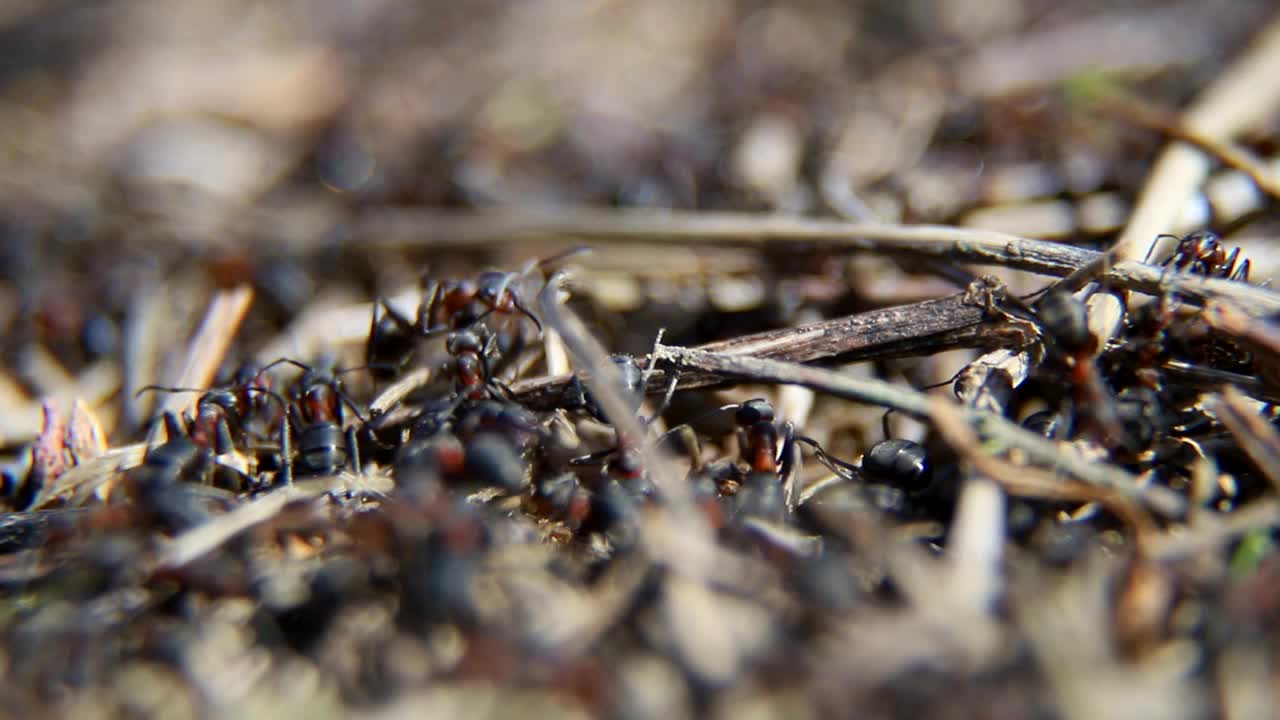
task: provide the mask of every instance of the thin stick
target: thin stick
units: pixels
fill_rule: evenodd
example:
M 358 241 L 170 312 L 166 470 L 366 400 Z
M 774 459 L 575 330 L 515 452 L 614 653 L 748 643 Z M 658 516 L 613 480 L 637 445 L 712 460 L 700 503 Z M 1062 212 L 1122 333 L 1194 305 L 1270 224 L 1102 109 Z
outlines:
M 1275 69 L 1280 63 L 1280 20 L 1275 20 L 1265 29 L 1254 46 L 1218 76 L 1182 117 L 1181 126 L 1206 139 L 1227 141 L 1240 131 L 1267 122 L 1280 104 L 1280 75 Z M 1208 156 L 1188 144 L 1177 142 L 1166 147 L 1154 165 L 1125 229 L 1114 245 L 1117 260 L 1130 261 L 1148 257 L 1159 236 L 1175 229 L 1181 213 L 1208 176 L 1211 164 Z M 1113 296 L 1099 295 L 1089 300 L 1090 325 L 1103 344 L 1119 332 L 1123 308 Z
M 692 244 L 745 247 L 897 252 L 1005 266 L 1050 275 L 1064 275 L 1092 258 L 1095 251 L 984 230 L 945 226 L 847 222 L 789 216 L 723 212 L 686 212 L 582 207 L 551 212 L 501 211 L 479 214 L 424 210 L 380 210 L 366 215 L 357 222 L 349 241 L 359 244 L 400 248 L 430 245 L 433 249 L 484 246 L 534 237 L 583 238 L 602 244 L 617 243 L 688 246 Z
M 1271 321 L 1252 317 L 1231 303 L 1214 300 L 1203 309 L 1202 316 L 1209 326 L 1241 342 L 1253 353 L 1254 364 L 1258 377 L 1266 388 L 1272 391 L 1280 391 L 1280 328 Z M 1249 376 L 1248 381 L 1256 382 L 1255 378 Z
M 245 285 L 231 290 L 219 291 L 210 303 L 201 325 L 189 343 L 186 364 L 178 380 L 171 384 L 181 387 L 208 387 L 222 363 L 233 339 L 253 299 L 252 287 Z M 172 394 L 162 403 L 161 410 L 180 413 L 190 408 L 197 399 L 189 394 Z
M 1117 95 L 1107 97 L 1102 103 L 1102 110 L 1111 112 L 1136 125 L 1161 133 L 1169 138 L 1187 143 L 1216 159 L 1225 166 L 1241 171 L 1251 179 L 1258 189 L 1274 198 L 1280 198 L 1280 181 L 1263 162 L 1242 148 L 1228 140 L 1211 137 L 1189 126 L 1175 114 L 1134 98 Z
M 274 517 L 292 500 L 309 495 L 287 486 L 239 506 L 227 513 L 212 519 L 176 537 L 162 549 L 156 566 L 166 569 L 179 568 L 216 549 L 241 532 Z
M 625 437 L 637 445 L 650 476 L 679 522 L 692 532 L 711 543 L 710 529 L 696 509 L 690 487 L 681 481 L 673 465 L 656 445 L 644 441 L 645 429 L 622 396 L 623 380 L 620 372 L 610 360 L 606 351 L 572 312 L 563 305 L 561 295 L 565 274 L 557 271 L 539 294 L 542 313 L 548 325 L 556 330 L 579 365 L 590 369 L 584 380 L 595 399 L 618 432 L 619 440 Z
M 848 361 L 931 353 L 946 349 L 1019 343 L 1019 337 L 1004 337 L 997 334 L 998 322 L 987 319 L 982 308 L 966 302 L 964 292 L 944 298 L 865 312 L 779 330 L 767 331 L 702 345 L 697 349 L 735 355 L 746 355 L 798 362 L 833 360 Z M 561 375 L 526 380 L 515 384 L 512 388 L 520 402 L 533 406 L 554 406 L 569 386 L 571 375 Z M 679 389 L 690 389 L 719 383 L 718 376 L 689 372 L 680 376 Z M 665 387 L 668 380 L 664 372 L 655 372 L 648 383 L 652 392 Z
M 88 461 L 68 469 L 51 487 L 45 488 L 34 502 L 31 509 L 41 509 L 60 497 L 72 496 L 68 503 L 73 506 L 82 504 L 89 499 L 90 495 L 117 473 L 126 471 L 141 464 L 147 450 L 146 443 L 137 443 L 111 449 Z
M 1011 496 L 1056 501 L 1081 502 L 1097 502 L 1106 507 L 1128 526 L 1138 544 L 1143 547 L 1156 530 L 1149 517 L 1128 497 L 1119 492 L 1078 482 L 1064 481 L 1032 468 L 1022 467 L 980 451 L 978 438 L 955 404 L 934 397 L 930 418 L 945 441 L 962 457 L 970 462 L 982 474 L 997 482 Z
M 1230 513 L 1215 517 L 1218 521 L 1211 524 L 1202 523 L 1187 533 L 1166 533 L 1152 539 L 1150 550 L 1152 559 L 1170 562 L 1192 557 L 1205 552 L 1217 551 L 1225 544 L 1240 536 L 1255 530 L 1274 528 L 1280 525 L 1280 502 L 1273 498 L 1267 498 L 1254 501 Z
M 397 405 L 405 398 L 420 388 L 426 386 L 431 379 L 432 372 L 430 367 L 423 366 L 415 369 L 406 374 L 384 390 L 370 403 L 369 408 L 370 415 L 376 417 L 386 413 Z
M 1272 485 L 1273 488 L 1280 489 L 1280 433 L 1249 406 L 1242 394 L 1232 386 L 1225 386 L 1220 396 L 1210 402 L 1209 409 L 1235 438 L 1241 447 Z
M 745 354 L 795 362 L 809 362 L 837 359 L 846 362 L 868 359 L 933 353 L 941 349 L 1018 345 L 1018 337 L 1001 337 L 996 329 L 1003 325 L 984 318 L 982 309 L 964 302 L 964 293 L 945 298 L 872 311 L 780 330 L 769 331 L 704 345 L 697 349 L 728 354 Z M 1188 298 L 1208 299 L 1220 291 L 1240 299 L 1234 307 L 1250 307 L 1259 315 L 1272 308 L 1280 312 L 1280 297 L 1264 288 L 1242 283 L 1178 273 L 1166 276 L 1166 287 L 1175 287 Z M 552 407 L 558 404 L 572 379 L 569 374 L 522 380 L 511 387 L 520 403 L 533 407 Z M 1163 269 L 1138 263 L 1127 263 L 1111 269 L 1110 277 L 1123 277 L 1125 283 L 1158 292 Z M 720 382 L 713 374 L 689 373 L 680 376 L 680 389 L 703 387 Z M 649 383 L 650 392 L 666 385 L 666 375 L 655 372 Z
M 983 230 L 946 226 L 861 223 L 742 213 L 717 213 L 579 208 L 552 212 L 516 211 L 476 214 L 413 210 L 377 211 L 359 220 L 351 242 L 399 248 L 430 245 L 433 249 L 526 241 L 531 237 L 588 239 L 600 244 L 619 243 L 685 247 L 698 244 L 801 252 L 822 251 L 856 251 L 902 253 L 931 258 L 1007 267 L 1057 277 L 1067 276 L 1090 263 L 1102 263 L 1102 252 Z M 1138 290 L 1155 296 L 1172 288 L 1196 305 L 1213 298 L 1231 299 L 1253 315 L 1280 312 L 1280 294 L 1253 285 L 1216 278 L 1204 278 L 1135 262 L 1146 254 L 1146 245 L 1135 257 L 1119 252 L 1110 269 L 1094 278 L 1112 288 Z M 1147 240 L 1173 225 L 1165 221 Z
M 727 379 L 800 385 L 841 398 L 895 409 L 922 418 L 929 418 L 933 410 L 929 396 L 918 391 L 877 380 L 856 378 L 829 370 L 773 360 L 715 353 L 691 349 L 664 346 L 658 349 L 658 364 L 682 371 L 700 371 L 720 374 Z M 1179 515 L 1186 503 L 1180 496 L 1167 489 L 1153 486 L 1141 487 L 1132 475 L 1111 465 L 1094 463 L 1060 450 L 1057 444 L 1028 431 L 1000 416 L 964 409 L 962 415 L 985 440 L 994 442 L 1001 447 L 1022 450 L 1031 461 L 1056 471 L 1060 470 L 1099 487 L 1111 490 L 1133 500 L 1141 500 L 1160 513 L 1172 516 Z

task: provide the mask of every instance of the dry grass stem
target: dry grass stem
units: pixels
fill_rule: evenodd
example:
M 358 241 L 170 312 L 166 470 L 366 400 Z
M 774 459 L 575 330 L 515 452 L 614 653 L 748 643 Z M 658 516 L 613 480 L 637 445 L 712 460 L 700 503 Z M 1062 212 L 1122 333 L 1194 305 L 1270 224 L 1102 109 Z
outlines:
M 253 289 L 247 285 L 230 290 L 219 291 L 210 303 L 200 327 L 189 343 L 185 366 L 174 385 L 191 388 L 206 388 L 211 384 L 253 300 Z M 181 413 L 191 408 L 197 400 L 192 394 L 173 394 L 166 398 L 160 407 L 162 411 Z

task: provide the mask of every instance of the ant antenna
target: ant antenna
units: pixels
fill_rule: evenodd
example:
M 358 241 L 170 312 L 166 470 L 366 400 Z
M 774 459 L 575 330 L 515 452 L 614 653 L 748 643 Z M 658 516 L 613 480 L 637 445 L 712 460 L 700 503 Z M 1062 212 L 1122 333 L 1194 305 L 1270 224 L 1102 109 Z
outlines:
M 350 368 L 332 371 L 331 376 L 324 382 L 353 413 L 360 422 L 367 422 L 356 404 L 340 386 L 337 380 L 338 376 L 354 371 L 369 369 L 369 364 Z M 310 373 L 317 373 L 313 367 L 302 362 L 288 357 L 281 357 L 263 367 L 262 373 L 281 364 L 289 364 Z
M 661 434 L 655 439 L 655 443 L 659 443 L 678 432 L 683 428 L 690 427 L 695 423 L 717 414 L 732 410 L 736 410 L 746 403 L 732 403 L 710 410 L 683 422 L 676 426 L 669 429 Z
M 361 423 L 367 422 L 357 406 L 351 398 L 339 387 L 334 384 L 330 384 L 330 387 L 338 397 L 342 403 L 346 404 L 351 411 Z
M 312 367 L 300 361 L 286 357 L 281 357 L 269 363 L 261 369 L 263 373 L 283 364 L 287 364 L 292 365 L 306 372 L 314 372 Z
M 1178 236 L 1166 233 L 1163 233 L 1156 236 L 1153 240 L 1143 260 L 1144 264 L 1148 263 L 1151 257 L 1163 239 L 1172 239 L 1179 242 L 1182 240 Z
M 167 386 L 156 384 L 149 384 L 141 388 L 134 393 L 134 398 L 140 397 L 145 393 L 152 392 L 186 393 L 184 392 L 197 393 L 203 393 L 208 391 L 207 389 L 171 386 Z

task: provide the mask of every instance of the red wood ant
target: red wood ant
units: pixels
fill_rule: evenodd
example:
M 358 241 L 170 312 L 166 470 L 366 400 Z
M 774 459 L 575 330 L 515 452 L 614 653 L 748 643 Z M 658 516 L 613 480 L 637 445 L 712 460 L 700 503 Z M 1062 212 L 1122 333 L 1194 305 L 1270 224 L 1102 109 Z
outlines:
M 519 272 L 488 270 L 480 272 L 475 278 L 451 279 L 436 283 L 429 299 L 424 296 L 412 321 L 382 299 L 375 300 L 366 347 L 366 364 L 378 379 L 392 378 L 412 355 L 419 341 L 445 333 L 469 329 L 493 315 L 506 320 L 520 315 L 532 322 L 540 336 L 542 323 L 521 299 L 520 282 L 534 271 L 582 252 L 580 247 L 550 257 L 530 262 Z M 513 327 L 498 331 L 495 327 L 495 337 L 505 353 L 512 351 L 520 341 L 518 329 Z
M 151 384 L 138 389 L 137 396 L 147 392 L 199 393 L 192 415 L 188 418 L 182 434 L 189 436 L 200 445 L 215 448 L 219 454 L 229 452 L 235 444 L 244 445 L 249 441 L 250 428 L 256 418 L 268 424 L 274 419 L 265 413 L 271 391 L 270 377 L 265 369 L 253 363 L 247 363 L 237 369 L 229 386 L 208 389 L 176 387 Z
M 446 343 L 446 350 L 452 358 L 452 366 L 455 390 L 460 398 L 471 400 L 481 400 L 493 394 L 495 388 L 510 396 L 510 392 L 492 377 L 487 357 L 496 344 L 496 336 L 490 335 L 483 339 L 480 332 L 473 330 L 459 330 L 450 334 Z
M 1066 291 L 1052 290 L 1044 295 L 1036 305 L 1036 315 L 1045 332 L 1046 339 L 1067 366 L 1077 406 L 1088 409 L 1104 439 L 1116 446 L 1125 444 L 1125 436 L 1114 397 L 1104 383 L 1094 361 L 1094 353 L 1099 343 L 1089 328 L 1087 309 L 1084 303 Z
M 1241 248 L 1236 247 L 1228 254 L 1219 236 L 1211 231 L 1203 230 L 1191 233 L 1181 238 L 1171 235 L 1161 235 L 1156 238 L 1157 244 L 1161 239 L 1168 238 L 1178 239 L 1178 243 L 1172 255 L 1162 263 L 1163 267 L 1179 272 L 1184 271 L 1209 277 L 1214 277 L 1247 282 L 1250 268 L 1250 262 L 1247 258 L 1237 264 Z
M 198 401 L 194 417 L 187 423 L 171 412 L 164 412 L 161 417 L 168 437 L 166 441 L 148 448 L 141 466 L 131 473 L 131 486 L 141 506 L 175 532 L 203 522 L 209 515 L 204 507 L 208 499 L 183 487 L 180 483 L 201 483 L 237 493 L 257 490 L 265 484 L 259 478 L 222 461 L 218 457 L 234 450 L 228 423 L 240 423 L 242 406 L 232 401 L 237 392 L 222 389 L 205 392 Z M 245 396 L 261 392 L 273 397 L 283 405 L 283 400 L 268 390 L 255 390 Z M 153 388 L 141 390 L 169 390 L 173 388 Z
M 269 364 L 266 369 L 286 362 L 305 371 L 291 389 L 291 399 L 281 431 L 281 448 L 282 462 L 278 484 L 290 484 L 296 472 L 304 476 L 332 475 L 349 464 L 358 474 L 361 470 L 356 426 L 347 426 L 345 405 L 361 423 L 364 418 L 356 405 L 342 389 L 338 375 L 362 368 L 339 371 L 327 368 L 316 368 L 289 358 L 282 358 Z M 289 440 L 291 433 L 297 436 L 297 469 Z

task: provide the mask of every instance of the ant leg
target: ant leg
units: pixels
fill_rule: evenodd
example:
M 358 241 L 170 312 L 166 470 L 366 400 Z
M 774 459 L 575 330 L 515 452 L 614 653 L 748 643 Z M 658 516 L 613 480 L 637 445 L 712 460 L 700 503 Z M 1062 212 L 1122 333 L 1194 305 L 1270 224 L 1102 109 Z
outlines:
M 683 424 L 665 433 L 665 435 L 673 435 L 679 438 L 685 453 L 690 460 L 691 466 L 691 472 L 700 472 L 703 466 L 701 445 L 696 432 L 688 424 Z
M 891 429 L 889 423 L 889 415 L 894 412 L 894 408 L 889 408 L 882 416 L 882 428 L 884 439 L 888 440 L 892 438 Z
M 372 306 L 370 326 L 365 349 L 365 366 L 371 368 L 376 364 L 372 362 L 375 340 L 379 336 L 377 331 L 383 317 L 390 318 L 400 331 L 417 332 L 417 326 L 406 317 L 389 304 L 385 298 L 377 297 Z M 391 371 L 399 368 L 390 367 Z
M 1228 278 L 1229 280 L 1243 282 L 1248 282 L 1251 264 L 1249 260 L 1245 259 L 1238 266 L 1234 267 Z M 1238 252 L 1239 248 L 1235 250 Z M 1235 253 L 1231 256 L 1234 257 Z
M 819 462 L 837 475 L 849 480 L 854 480 L 860 477 L 862 471 L 859 467 L 838 458 L 828 453 L 817 441 L 810 437 L 802 435 L 796 435 L 794 439 L 797 444 L 802 443 L 810 446 Z
M 1240 254 L 1240 247 L 1236 246 L 1220 266 L 1217 272 L 1217 276 L 1223 278 L 1234 279 L 1233 271 Z
M 355 473 L 359 475 L 363 473 L 356 434 L 356 429 L 353 427 L 346 430 L 345 438 L 349 458 Z
M 779 469 L 779 476 L 783 479 L 794 472 L 799 459 L 797 455 L 796 436 L 794 424 L 788 421 L 779 423 L 781 442 L 778 447 L 778 455 L 775 459 Z
M 293 457 L 291 441 L 291 436 L 296 426 L 301 427 L 301 419 L 298 415 L 296 406 L 290 405 L 287 410 L 281 422 L 279 443 L 281 458 L 279 474 L 277 485 L 288 486 L 293 486 Z
M 225 417 L 220 416 L 215 423 L 214 448 L 215 455 L 222 455 L 233 451 L 235 448 L 229 425 Z
M 1177 240 L 1181 240 L 1177 236 L 1169 234 L 1161 234 L 1156 236 L 1149 247 L 1147 252 L 1142 262 L 1145 264 L 1149 263 L 1152 256 L 1160 245 L 1160 241 L 1167 238 Z M 1172 256 L 1161 264 L 1167 265 L 1172 260 Z
M 345 391 L 335 384 L 330 387 L 340 400 L 338 412 L 338 422 L 341 424 L 344 420 L 341 408 L 343 404 L 347 405 L 358 420 L 362 423 L 367 422 L 363 416 L 358 407 Z
M 569 465 L 577 467 L 584 466 L 597 466 L 602 465 L 604 460 L 618 452 L 618 448 L 614 447 L 597 451 L 586 455 L 569 459 Z
M 796 440 L 794 425 L 790 422 L 783 422 L 780 427 L 782 436 L 782 442 L 779 449 L 778 470 L 778 476 L 783 488 L 783 495 L 787 512 L 794 512 L 797 503 L 798 493 L 797 475 L 802 459 Z
M 419 304 L 416 320 L 416 325 L 420 333 L 427 335 L 437 332 L 441 328 L 431 326 L 431 319 L 443 301 L 444 295 L 444 283 L 436 282 L 430 300 Z M 447 321 L 442 325 L 447 328 Z
M 384 313 L 389 317 L 401 328 L 407 330 L 411 330 L 415 328 L 414 322 L 393 307 L 386 298 L 379 297 L 375 303 L 374 308 L 375 315 L 379 306 L 382 308 Z
M 506 384 L 495 379 L 490 379 L 487 384 L 497 389 L 502 396 L 504 400 L 515 402 L 516 398 L 514 391 Z
M 162 415 L 163 424 L 166 432 L 167 440 L 172 441 L 184 436 L 188 433 L 176 413 L 167 409 Z

